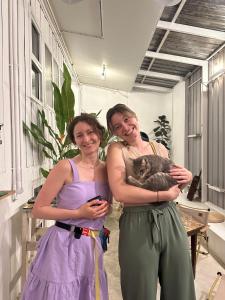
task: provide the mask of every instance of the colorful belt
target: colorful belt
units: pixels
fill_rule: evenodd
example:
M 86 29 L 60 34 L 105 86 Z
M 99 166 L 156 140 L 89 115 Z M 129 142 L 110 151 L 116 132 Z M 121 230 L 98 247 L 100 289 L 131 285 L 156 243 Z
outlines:
M 95 295 L 96 300 L 100 300 L 100 290 L 99 271 L 99 267 L 98 262 L 99 258 L 99 254 L 96 243 L 96 238 L 99 237 L 99 231 L 97 230 L 93 230 L 89 228 L 84 227 L 80 227 L 73 225 L 67 224 L 62 222 L 56 221 L 55 224 L 55 226 L 62 228 L 73 233 L 74 233 L 74 237 L 77 239 L 80 239 L 81 235 L 88 236 L 92 238 L 93 238 L 94 242 L 95 256 Z

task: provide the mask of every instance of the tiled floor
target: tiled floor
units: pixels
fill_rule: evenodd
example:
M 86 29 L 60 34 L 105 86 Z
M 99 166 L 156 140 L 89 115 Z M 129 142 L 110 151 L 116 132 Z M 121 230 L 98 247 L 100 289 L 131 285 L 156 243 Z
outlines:
M 107 274 L 108 278 L 109 292 L 109 300 L 122 300 L 120 288 L 119 272 L 118 257 L 118 236 L 119 232 L 118 227 L 118 219 L 120 214 L 119 210 L 114 208 L 113 213 L 109 216 L 107 221 L 106 226 L 110 228 L 111 232 L 110 239 L 109 250 L 105 254 L 105 267 Z M 197 264 L 195 284 L 196 286 L 196 290 L 197 300 L 205 300 L 208 292 L 213 282 L 216 277 L 217 272 L 219 271 L 225 274 L 225 269 L 221 267 L 215 259 L 210 255 L 205 256 L 200 254 Z M 146 299 L 137 299 L 140 300 L 148 300 Z M 156 298 L 159 299 L 159 294 Z

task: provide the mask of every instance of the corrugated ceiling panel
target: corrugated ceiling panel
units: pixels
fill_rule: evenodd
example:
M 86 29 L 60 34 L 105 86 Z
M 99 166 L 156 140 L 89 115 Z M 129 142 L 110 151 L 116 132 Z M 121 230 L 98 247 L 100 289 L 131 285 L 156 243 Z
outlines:
M 152 60 L 152 58 L 146 57 L 145 56 L 140 69 L 144 70 L 148 70 L 148 68 Z
M 177 81 L 165 79 L 157 78 L 150 77 L 146 76 L 143 82 L 145 84 L 147 84 L 152 85 L 165 87 L 170 88 L 174 87 L 176 85 Z
M 164 60 L 156 59 L 153 64 L 151 68 L 151 71 L 154 71 L 169 74 L 181 76 L 183 76 L 187 75 L 187 73 L 191 72 L 194 70 L 195 66 L 182 63 L 173 62 Z
M 185 4 L 183 8 L 176 21 L 177 23 L 194 26 L 204 28 L 224 31 L 225 25 L 225 0 L 188 0 Z
M 160 51 L 164 53 L 182 56 L 193 58 L 202 59 L 207 59 L 213 51 L 214 51 L 221 45 L 221 41 L 214 39 L 207 38 L 203 37 L 180 33 L 176 32 L 170 32 L 164 44 Z
M 151 51 L 156 51 L 158 47 L 160 44 L 160 43 L 166 32 L 166 30 L 160 29 L 156 29 L 156 30 L 152 39 L 149 46 L 148 50 Z
M 179 3 L 178 5 L 165 7 L 165 9 L 164 9 L 161 17 L 160 20 L 167 21 L 172 21 L 173 18 L 179 6 Z

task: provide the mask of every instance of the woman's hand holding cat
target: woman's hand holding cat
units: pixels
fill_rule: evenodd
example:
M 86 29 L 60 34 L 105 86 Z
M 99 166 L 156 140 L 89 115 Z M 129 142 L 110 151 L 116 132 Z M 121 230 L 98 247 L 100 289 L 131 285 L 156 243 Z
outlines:
M 188 170 L 182 166 L 178 165 L 173 165 L 173 167 L 170 171 L 170 175 L 175 179 L 176 179 L 180 187 L 183 186 L 187 185 L 192 179 L 192 173 Z
M 172 186 L 168 191 L 158 191 L 158 194 L 159 202 L 161 201 L 165 201 L 165 200 L 169 201 L 173 201 L 174 200 L 179 196 L 180 192 L 180 187 L 179 189 L 178 185 L 176 185 Z

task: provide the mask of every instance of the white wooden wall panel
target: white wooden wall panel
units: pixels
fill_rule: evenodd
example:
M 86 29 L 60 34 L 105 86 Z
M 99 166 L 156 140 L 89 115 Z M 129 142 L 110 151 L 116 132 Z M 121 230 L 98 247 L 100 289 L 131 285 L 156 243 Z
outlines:
M 3 15 L 2 0 L 0 3 L 0 45 L 2 45 L 0 48 L 0 124 L 4 124 L 4 107 L 3 88 L 3 52 L 4 48 L 3 33 Z M 4 161 L 5 161 L 4 157 L 3 144 L 3 137 L 4 127 L 0 128 L 0 173 L 1 173 L 5 171 L 5 165 Z
M 52 53 L 54 58 L 56 59 L 56 54 L 57 56 L 56 50 L 57 52 L 56 47 L 56 39 L 54 34 L 53 33 L 52 40 Z
M 39 26 L 40 28 L 41 16 L 41 9 L 39 1 L 36 0 L 36 2 L 35 15 L 37 23 Z
M 52 27 L 50 36 L 49 33 L 49 26 L 42 10 L 43 6 L 48 1 L 28 0 L 0 0 L 0 121 L 3 120 L 4 126 L 3 144 L 0 147 L 0 189 L 9 189 L 13 186 L 12 171 L 12 151 L 14 159 L 21 164 L 13 167 L 15 174 L 20 173 L 22 164 L 22 181 L 23 193 L 15 195 L 15 201 L 10 197 L 0 202 L 0 211 L 2 212 L 0 236 L 0 247 L 1 251 L 0 264 L 6 272 L 3 275 L 0 271 L 0 299 L 17 299 L 21 288 L 19 279 L 21 266 L 21 259 L 20 254 L 21 248 L 20 225 L 21 215 L 21 206 L 29 199 L 33 196 L 33 189 L 43 183 L 43 179 L 40 178 L 39 168 L 42 162 L 38 159 L 38 152 L 33 149 L 28 140 L 23 136 L 21 128 L 23 119 L 29 125 L 31 120 L 36 120 L 36 112 L 39 104 L 31 98 L 31 21 L 33 17 L 36 25 L 40 31 L 42 41 L 41 46 L 45 40 L 52 49 L 53 45 L 53 36 L 52 31 L 56 34 Z M 61 48 L 61 41 L 57 40 L 56 55 L 61 58 L 56 60 L 62 70 L 63 59 L 68 63 L 69 59 Z M 51 109 L 46 108 L 46 115 L 48 115 L 50 124 L 54 127 L 54 115 Z M 17 119 L 12 118 L 11 124 L 11 110 L 12 102 L 16 109 Z M 15 61 L 9 65 L 9 52 Z M 49 160 L 43 161 L 43 167 L 49 167 Z M 44 64 L 43 54 L 41 51 L 41 64 Z M 14 29 L 13 35 L 9 30 L 9 25 Z M 9 77 L 9 67 L 11 68 L 13 76 Z M 11 140 L 13 133 L 14 149 Z
M 2 129 L 2 143 L 0 146 L 0 174 L 1 178 L 0 183 L 0 189 L 11 189 L 11 163 L 12 165 L 11 156 L 11 137 L 10 114 L 10 96 L 9 73 L 9 23 L 8 21 L 9 17 L 8 13 L 9 5 L 8 1 L 1 1 L 1 16 L 0 14 L 1 22 L 1 32 L 2 36 L 1 43 L 1 64 L 0 68 L 1 76 L 1 93 L 2 93 L 0 101 L 1 106 L 0 120 L 4 125 Z
M 36 16 L 36 2 L 38 2 L 38 0 L 31 0 L 31 10 L 34 17 Z

